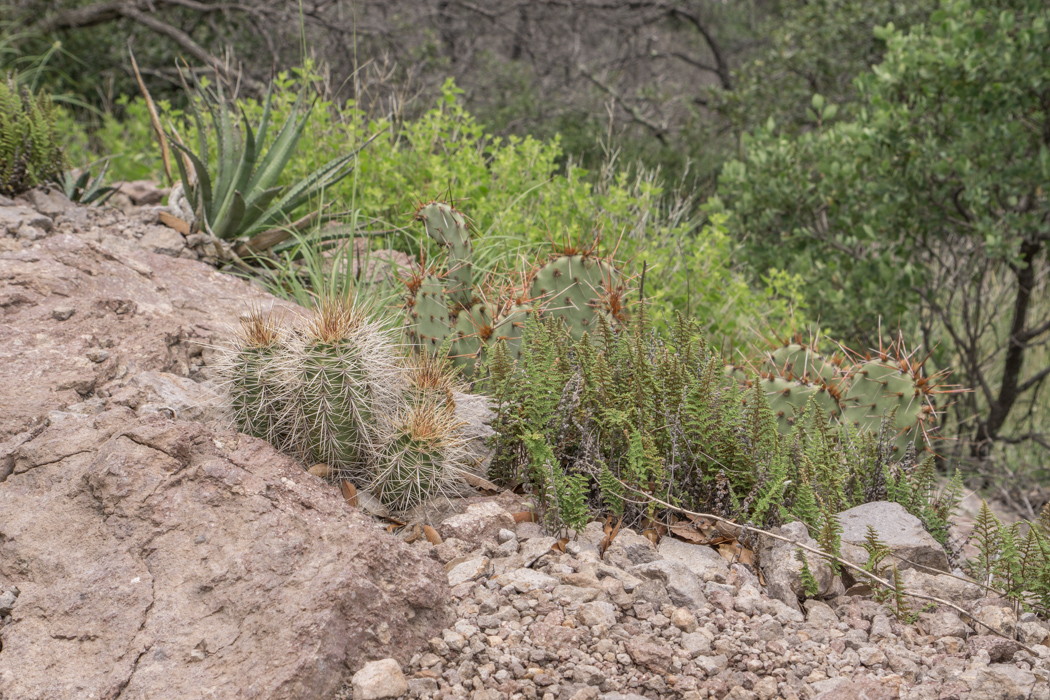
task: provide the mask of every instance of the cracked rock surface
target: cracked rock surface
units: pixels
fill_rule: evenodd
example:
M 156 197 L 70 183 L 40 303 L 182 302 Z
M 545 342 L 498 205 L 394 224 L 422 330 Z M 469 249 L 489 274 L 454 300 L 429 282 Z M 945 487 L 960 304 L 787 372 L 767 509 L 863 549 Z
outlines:
M 128 408 L 120 407 L 92 416 L 73 416 L 57 421 L 13 452 L 13 471 L 0 485 L 0 591 L 8 598 L 6 623 L 0 629 L 0 698 L 24 700 L 71 698 L 311 698 L 334 693 L 349 673 L 374 658 L 394 657 L 405 663 L 447 624 L 449 592 L 441 564 L 377 529 L 369 519 L 345 505 L 338 492 L 259 439 L 154 415 L 139 419 Z

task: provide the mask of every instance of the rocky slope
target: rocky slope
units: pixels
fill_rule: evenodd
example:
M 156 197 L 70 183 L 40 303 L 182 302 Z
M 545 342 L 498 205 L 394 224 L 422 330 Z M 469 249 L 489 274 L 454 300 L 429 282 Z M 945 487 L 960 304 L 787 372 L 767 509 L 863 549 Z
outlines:
M 900 624 L 889 609 L 866 596 L 837 594 L 822 600 L 807 600 L 801 610 L 769 595 L 754 573 L 742 564 L 730 565 L 709 548 L 666 539 L 657 546 L 630 531 L 622 531 L 602 557 L 598 550 L 604 535 L 601 523 L 593 523 L 561 552 L 532 522 L 509 528 L 506 510 L 480 504 L 468 507 L 456 528 L 438 527 L 444 534 L 483 533 L 467 542 L 454 537 L 435 547 L 423 542 L 416 545 L 445 563 L 458 617 L 402 670 L 366 687 L 347 684 L 338 698 L 386 697 L 403 683 L 405 698 L 542 698 L 546 700 L 638 700 L 642 698 L 710 698 L 937 699 L 1050 698 L 1050 628 L 1030 615 L 1017 616 L 1008 601 L 984 597 L 980 588 L 947 575 L 905 570 L 908 590 L 949 598 L 972 613 L 966 620 L 949 608 L 919 613 L 917 624 Z M 1015 635 L 1036 653 L 1023 651 L 1017 643 L 981 633 L 974 618 Z M 796 527 L 784 531 L 797 538 Z
M 440 532 L 442 544 L 398 541 L 343 501 L 338 491 L 260 441 L 235 433 L 226 426 L 208 362 L 210 349 L 251 303 L 280 303 L 199 261 L 203 243 L 156 224 L 155 207 L 122 212 L 81 208 L 52 193 L 35 192 L 21 202 L 0 201 L 0 587 L 0 698 L 331 697 L 360 700 L 380 697 L 574 700 L 660 698 L 1050 698 L 1050 628 L 971 584 L 942 573 L 949 560 L 915 520 L 891 504 L 872 504 L 843 514 L 847 558 L 851 536 L 871 522 L 898 553 L 927 567 L 903 572 L 908 590 L 949 598 L 969 612 L 930 608 L 906 626 L 869 596 L 852 595 L 816 556 L 808 559 L 821 587 L 820 599 L 798 604 L 801 584 L 793 547 L 771 540 L 756 542 L 763 572 L 727 562 L 712 548 L 666 538 L 657 545 L 625 528 L 602 553 L 603 526 L 593 522 L 562 550 L 532 522 L 516 523 L 511 514 L 529 508 L 521 496 L 467 497 L 422 513 Z M 464 401 L 475 435 L 485 435 L 485 407 Z M 1006 632 L 1028 647 L 982 633 L 977 620 Z M 782 534 L 811 543 L 804 527 L 792 523 Z
M 9 700 L 84 698 L 320 698 L 335 692 L 348 674 L 376 656 L 407 660 L 449 621 L 448 583 L 439 563 L 396 540 L 346 503 L 338 492 L 265 443 L 227 429 L 208 365 L 209 345 L 222 337 L 251 303 L 280 305 L 277 301 L 200 261 L 179 233 L 152 223 L 157 210 L 143 208 L 132 219 L 116 211 L 79 208 L 53 193 L 33 192 L 24 202 L 0 202 L 0 699 Z

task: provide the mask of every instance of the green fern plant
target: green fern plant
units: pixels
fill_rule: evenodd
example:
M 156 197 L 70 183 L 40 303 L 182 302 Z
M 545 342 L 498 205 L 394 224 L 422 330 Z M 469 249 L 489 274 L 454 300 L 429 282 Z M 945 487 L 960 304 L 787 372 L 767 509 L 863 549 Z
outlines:
M 66 158 L 60 145 L 61 140 L 56 130 L 56 115 L 50 97 L 42 92 L 34 96 L 24 87 L 19 88 L 15 74 L 10 74 L 0 82 L 0 195 L 14 196 L 54 179 L 67 167 Z
M 814 597 L 819 594 L 819 585 L 810 567 L 802 549 L 796 547 L 795 552 L 795 558 L 801 565 L 800 575 L 803 591 L 807 597 Z
M 799 518 L 820 535 L 829 552 L 838 550 L 836 512 L 887 496 L 887 475 L 911 475 L 911 468 L 893 461 L 893 432 L 870 435 L 849 425 L 835 426 L 814 397 L 801 408 L 785 435 L 759 381 L 745 388 L 739 380 L 727 375 L 723 359 L 707 345 L 695 325 L 680 319 L 665 339 L 654 333 L 643 307 L 632 310 L 615 330 L 600 316 L 594 331 L 575 340 L 555 319 L 532 316 L 526 321 L 520 359 L 514 364 L 497 342 L 488 366 L 488 384 L 497 400 L 496 447 L 489 474 L 495 482 L 529 487 L 542 499 L 557 498 L 551 467 L 567 476 L 585 475 L 589 483 L 588 506 L 593 512 L 608 508 L 630 520 L 659 517 L 645 493 L 691 510 L 709 512 L 756 525 L 771 526 Z M 932 501 L 935 492 L 924 486 L 908 505 L 919 514 L 951 513 Z M 903 494 L 907 483 L 899 478 L 891 486 Z M 914 478 L 928 479 L 927 471 Z

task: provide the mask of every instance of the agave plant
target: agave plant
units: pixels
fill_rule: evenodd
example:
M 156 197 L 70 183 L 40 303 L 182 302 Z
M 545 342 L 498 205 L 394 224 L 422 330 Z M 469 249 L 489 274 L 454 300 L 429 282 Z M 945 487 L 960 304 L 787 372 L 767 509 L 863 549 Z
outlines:
M 288 222 L 293 211 L 325 188 L 335 184 L 351 172 L 356 151 L 333 159 L 291 187 L 286 188 L 276 183 L 293 155 L 313 107 L 303 108 L 302 99 L 298 100 L 271 146 L 263 153 L 261 149 L 270 126 L 272 87 L 271 83 L 258 126 L 253 129 L 243 111 L 239 128 L 220 86 L 215 94 L 201 87 L 198 91 L 208 112 L 217 141 L 217 163 L 207 165 L 209 151 L 208 132 L 197 105 L 191 102 L 191 111 L 198 131 L 198 152 L 194 153 L 175 134 L 169 135 L 172 143 L 186 158 L 176 158 L 184 190 L 195 211 L 199 228 L 221 239 L 239 239 L 272 229 Z
M 103 158 L 84 167 L 78 176 L 72 171 L 63 171 L 55 176 L 54 181 L 62 190 L 68 199 L 85 205 L 94 203 L 100 205 L 104 203 L 119 189 L 111 186 L 102 186 L 109 164 L 109 158 Z M 96 176 L 92 177 L 92 169 L 101 163 L 102 168 Z

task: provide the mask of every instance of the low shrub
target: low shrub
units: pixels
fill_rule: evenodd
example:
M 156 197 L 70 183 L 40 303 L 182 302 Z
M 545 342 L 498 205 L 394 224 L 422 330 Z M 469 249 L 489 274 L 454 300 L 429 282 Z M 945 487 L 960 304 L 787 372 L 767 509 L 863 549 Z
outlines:
M 736 380 L 720 354 L 707 345 L 694 322 L 679 321 L 665 339 L 655 332 L 643 308 L 626 328 L 614 332 L 607 324 L 575 343 L 556 322 L 531 318 L 527 324 L 519 363 L 511 363 L 504 347 L 498 344 L 489 363 L 491 390 L 498 404 L 496 448 L 489 477 L 507 485 L 524 483 L 542 499 L 556 524 L 568 524 L 564 503 L 572 503 L 576 521 L 583 501 L 592 514 L 611 513 L 636 523 L 656 516 L 649 495 L 680 507 L 765 527 L 800 519 L 831 543 L 835 537 L 832 514 L 876 499 L 897 501 L 919 518 L 938 540 L 947 544 L 949 519 L 961 493 L 959 482 L 939 493 L 933 454 L 919 462 L 913 447 L 894 457 L 893 415 L 888 415 L 874 431 L 831 423 L 816 399 L 808 401 L 790 424 L 777 420 L 762 382 Z

